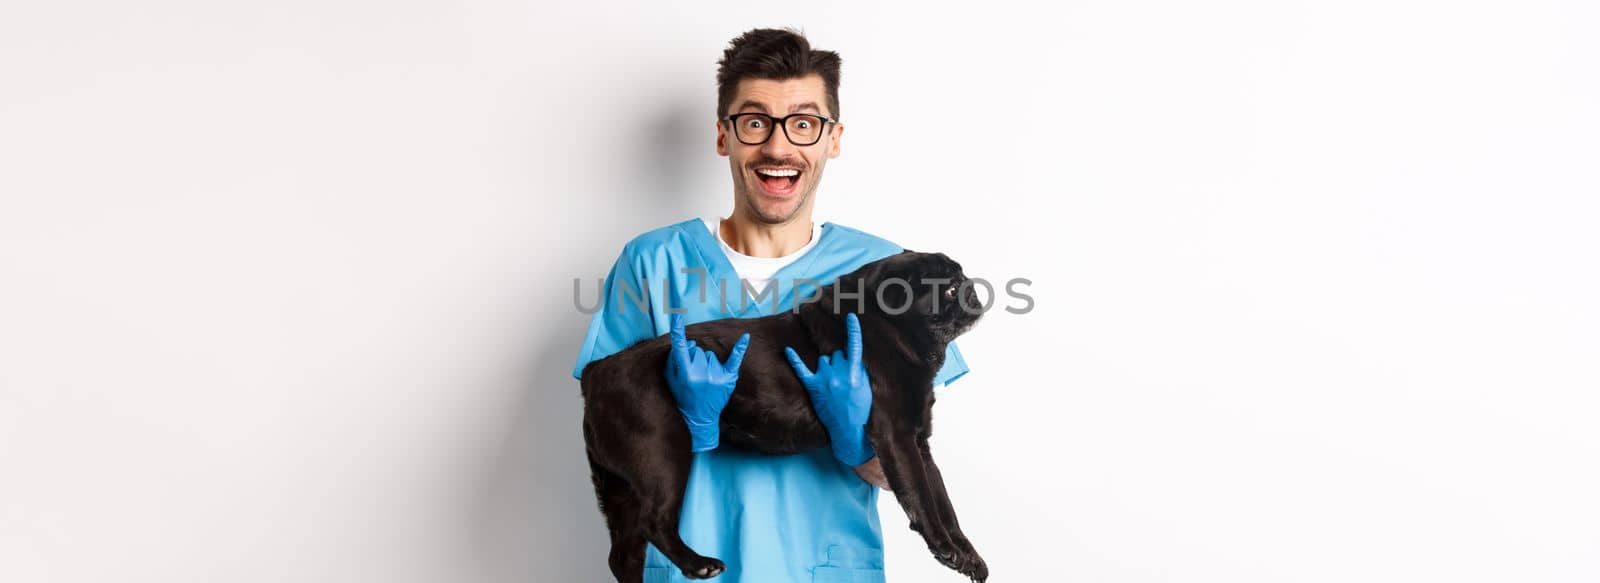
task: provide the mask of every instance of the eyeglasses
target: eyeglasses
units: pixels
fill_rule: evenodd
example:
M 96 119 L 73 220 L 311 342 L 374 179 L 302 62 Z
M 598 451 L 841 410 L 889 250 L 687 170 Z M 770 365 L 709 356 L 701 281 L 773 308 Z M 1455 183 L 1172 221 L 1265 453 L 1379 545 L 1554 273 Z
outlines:
M 722 118 L 722 121 L 730 121 L 739 142 L 748 145 L 760 145 L 765 143 L 772 137 L 774 126 L 781 126 L 788 140 L 796 146 L 808 146 L 816 144 L 822 137 L 825 123 L 837 123 L 835 119 L 825 116 L 813 114 L 792 114 L 779 118 L 761 113 L 739 113 Z

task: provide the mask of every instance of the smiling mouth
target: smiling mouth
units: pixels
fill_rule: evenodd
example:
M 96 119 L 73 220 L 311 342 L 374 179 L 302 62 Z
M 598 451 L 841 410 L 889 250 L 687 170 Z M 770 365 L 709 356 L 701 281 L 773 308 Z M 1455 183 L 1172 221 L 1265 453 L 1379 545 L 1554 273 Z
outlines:
M 777 196 L 787 196 L 793 193 L 800 179 L 801 171 L 795 168 L 786 168 L 764 167 L 755 170 L 755 174 L 762 188 L 767 194 Z

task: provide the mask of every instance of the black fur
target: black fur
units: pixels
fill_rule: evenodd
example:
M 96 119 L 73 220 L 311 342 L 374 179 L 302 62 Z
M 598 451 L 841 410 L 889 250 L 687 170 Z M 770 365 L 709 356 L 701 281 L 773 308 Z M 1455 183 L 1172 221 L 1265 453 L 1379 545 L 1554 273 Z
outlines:
M 791 345 L 808 365 L 814 365 L 818 355 L 845 349 L 844 313 L 857 312 L 863 333 L 863 355 L 874 393 L 867 433 L 891 486 L 911 523 L 940 562 L 980 583 L 988 577 L 987 566 L 960 530 L 940 474 L 929 452 L 933 378 L 942 365 L 948 343 L 975 323 L 980 314 L 973 285 L 958 294 L 955 290 L 966 279 L 959 265 L 944 255 L 906 251 L 865 265 L 823 289 L 819 300 L 781 314 L 759 318 L 717 320 L 686 326 L 687 337 L 724 358 L 745 331 L 752 335 L 735 390 L 721 416 L 721 444 L 774 454 L 790 454 L 828 446 L 828 437 L 783 350 Z M 641 582 L 646 540 L 652 543 L 689 578 L 708 578 L 724 572 L 724 563 L 692 551 L 678 535 L 679 513 L 692 457 L 689 435 L 663 374 L 670 349 L 670 337 L 663 334 L 586 365 L 580 379 L 585 404 L 583 430 L 597 496 L 611 534 L 610 566 L 619 583 Z M 884 286 L 880 306 L 877 291 L 881 283 L 895 278 L 908 281 L 912 298 L 909 310 L 894 315 L 907 301 L 907 287 L 894 284 Z M 951 282 L 932 289 L 925 279 L 950 278 Z

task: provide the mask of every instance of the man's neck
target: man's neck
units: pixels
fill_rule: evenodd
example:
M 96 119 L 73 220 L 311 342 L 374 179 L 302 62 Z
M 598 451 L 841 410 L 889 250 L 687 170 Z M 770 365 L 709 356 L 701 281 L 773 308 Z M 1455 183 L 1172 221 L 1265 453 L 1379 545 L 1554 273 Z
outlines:
M 723 240 L 736 251 L 747 256 L 770 258 L 783 257 L 798 251 L 810 242 L 813 226 L 809 213 L 797 215 L 789 222 L 782 224 L 769 224 L 755 222 L 741 215 L 736 209 L 728 219 L 721 221 L 719 233 Z

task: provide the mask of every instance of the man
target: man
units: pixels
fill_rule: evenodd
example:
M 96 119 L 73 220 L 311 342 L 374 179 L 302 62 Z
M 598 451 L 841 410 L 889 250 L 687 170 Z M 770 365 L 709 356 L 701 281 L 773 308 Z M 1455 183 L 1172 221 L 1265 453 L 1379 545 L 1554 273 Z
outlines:
M 604 283 L 599 311 L 594 314 L 573 372 L 576 379 L 588 362 L 607 356 L 639 341 L 680 330 L 683 322 L 776 315 L 859 266 L 902 250 L 886 240 L 841 225 L 812 223 L 814 197 L 827 160 L 838 156 L 843 128 L 838 111 L 839 55 L 811 48 L 806 38 L 789 30 L 755 29 L 733 40 L 719 62 L 716 151 L 729 159 L 735 205 L 726 220 L 692 219 L 647 232 L 628 242 Z M 715 355 L 677 341 L 666 375 L 688 424 L 696 452 L 683 502 L 680 534 L 693 551 L 725 561 L 728 570 L 718 580 L 733 582 L 883 582 L 882 541 L 875 484 L 887 484 L 864 434 L 864 409 L 870 406 L 870 389 L 863 381 L 832 395 L 811 393 L 819 416 L 828 430 L 833 447 L 790 456 L 768 456 L 717 446 L 717 417 L 736 381 L 737 363 L 725 370 Z M 642 565 L 644 583 L 688 580 L 651 544 Z M 953 343 L 934 382 L 948 384 L 968 370 Z M 637 572 L 636 557 L 612 556 L 613 572 Z M 637 309 L 641 294 L 649 309 Z

